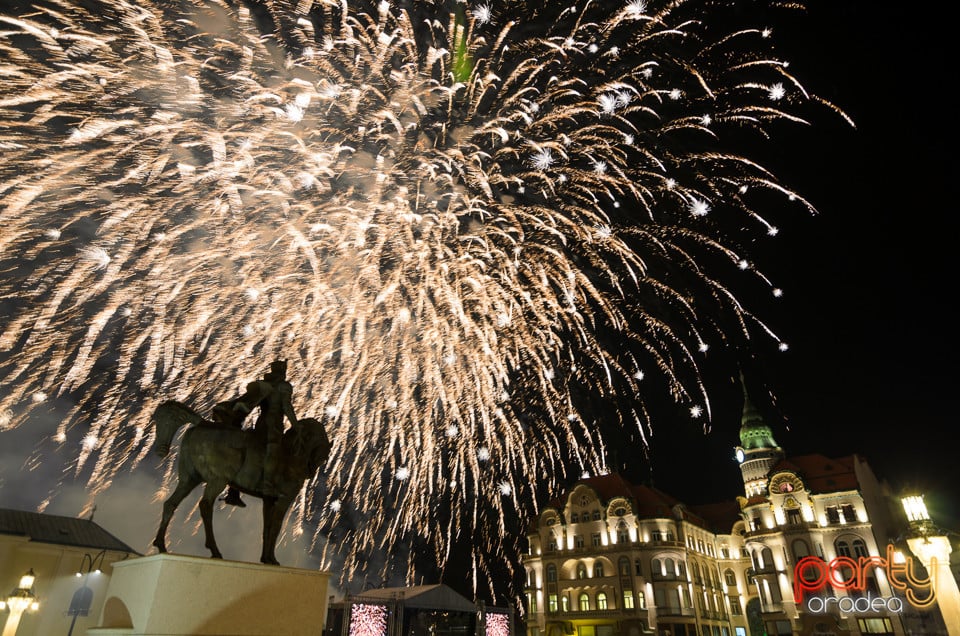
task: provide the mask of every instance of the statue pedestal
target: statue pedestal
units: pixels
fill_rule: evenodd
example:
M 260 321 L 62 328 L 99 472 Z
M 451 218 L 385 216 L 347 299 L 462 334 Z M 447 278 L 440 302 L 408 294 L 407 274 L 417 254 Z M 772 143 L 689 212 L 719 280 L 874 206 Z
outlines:
M 328 602 L 329 573 L 276 566 L 167 554 L 161 554 L 114 563 L 99 626 L 87 630 L 88 636 L 154 636 L 294 636 L 319 634 L 324 626 Z

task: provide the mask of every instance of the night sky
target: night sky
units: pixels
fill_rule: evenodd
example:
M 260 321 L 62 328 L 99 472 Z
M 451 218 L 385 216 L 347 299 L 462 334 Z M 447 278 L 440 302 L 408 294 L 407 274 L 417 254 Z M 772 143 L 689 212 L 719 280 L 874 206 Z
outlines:
M 769 323 L 791 345 L 788 352 L 765 356 L 746 380 L 786 454 L 820 453 L 834 457 L 858 452 L 895 488 L 924 491 L 932 517 L 957 531 L 960 503 L 956 434 L 957 345 L 952 335 L 956 320 L 950 299 L 957 285 L 955 204 L 947 198 L 958 168 L 953 102 L 943 94 L 956 53 L 948 48 L 947 25 L 936 17 L 905 14 L 867 0 L 823 0 L 809 3 L 809 11 L 774 33 L 794 72 L 816 94 L 842 107 L 858 126 L 854 131 L 837 118 L 821 117 L 814 125 L 779 137 L 773 145 L 783 151 L 767 164 L 818 208 L 820 215 L 783 224 L 775 249 L 763 263 L 785 293 Z M 704 439 L 695 439 L 696 423 L 663 430 L 653 457 L 655 485 L 693 503 L 720 499 L 742 484 L 732 455 L 740 409 L 739 388 L 732 386 L 725 397 L 715 397 L 714 430 Z M 776 405 L 764 399 L 765 389 L 777 395 Z M 686 471 L 690 459 L 703 470 Z
M 790 70 L 813 92 L 841 107 L 856 123 L 855 129 L 824 111 L 812 127 L 778 131 L 761 161 L 820 210 L 815 218 L 798 213 L 783 223 L 760 265 L 785 293 L 765 320 L 790 346 L 789 352 L 761 352 L 745 375 L 786 454 L 864 455 L 880 478 L 887 478 L 895 488 L 924 491 L 933 520 L 960 531 L 960 502 L 956 436 L 957 344 L 953 339 L 954 315 L 950 300 L 957 286 L 955 275 L 956 209 L 947 196 L 958 169 L 955 148 L 954 99 L 949 98 L 954 58 L 945 17 L 894 11 L 869 0 L 813 0 L 808 11 L 773 33 L 783 57 L 792 61 Z M 656 423 L 650 470 L 636 450 L 623 450 L 615 459 L 629 477 L 645 480 L 689 503 L 715 502 L 740 494 L 742 486 L 732 450 L 737 443 L 741 393 L 731 376 L 721 380 L 713 399 L 713 429 L 704 436 L 701 421 L 685 418 Z M 38 433 L 17 429 L 0 435 L 0 506 L 34 509 L 50 496 L 60 469 L 56 464 L 23 466 Z M 109 499 L 98 503 L 97 521 L 133 547 L 146 553 L 160 509 L 152 494 L 160 475 L 144 473 L 120 481 Z M 256 559 L 257 547 L 240 545 L 251 535 L 242 525 L 260 526 L 258 517 L 248 509 L 242 515 L 218 515 L 226 557 Z M 79 484 L 54 499 L 48 511 L 76 515 L 83 493 Z M 295 541 L 279 552 L 284 564 L 308 566 L 312 563 Z M 171 549 L 205 555 L 199 540 L 185 533 Z

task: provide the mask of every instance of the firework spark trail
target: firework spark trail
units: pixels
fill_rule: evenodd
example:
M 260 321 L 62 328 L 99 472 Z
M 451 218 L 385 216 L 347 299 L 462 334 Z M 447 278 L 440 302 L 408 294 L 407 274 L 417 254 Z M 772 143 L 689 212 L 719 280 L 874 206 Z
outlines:
M 310 486 L 298 509 L 299 519 L 317 518 L 320 536 L 353 512 L 365 521 L 341 546 L 347 563 L 415 536 L 427 537 L 442 566 L 463 527 L 476 528 L 475 578 L 515 547 L 499 532 L 506 518 L 530 515 L 535 508 L 530 481 L 603 468 L 603 439 L 582 408 L 582 393 L 613 400 L 640 395 L 641 378 L 660 373 L 676 400 L 710 407 L 696 364 L 708 343 L 775 335 L 739 303 L 727 280 L 743 269 L 767 283 L 722 231 L 749 221 L 762 235 L 777 229 L 752 202 L 754 192 L 768 191 L 813 209 L 726 140 L 780 121 L 804 123 L 802 108 L 822 105 L 768 52 L 769 34 L 760 24 L 715 36 L 710 22 L 724 3 L 630 1 L 614 12 L 595 3 L 562 8 L 498 10 L 490 4 L 413 2 L 404 10 L 383 2 L 262 2 L 263 15 L 228 0 L 80 3 L 50 0 L 29 11 L 0 15 L 0 145 L 5 157 L 0 172 L 0 307 L 6 315 L 0 330 L 0 425 L 19 426 L 52 399 L 73 402 L 53 441 L 80 446 L 71 469 L 90 480 L 92 500 L 120 471 L 138 466 L 150 446 L 149 414 L 163 399 L 181 399 L 204 411 L 258 374 L 275 355 L 289 359 L 298 412 L 325 418 L 334 446 L 324 478 Z M 619 417 L 645 439 L 649 425 L 641 402 Z M 275 35 L 263 37 L 267 17 Z

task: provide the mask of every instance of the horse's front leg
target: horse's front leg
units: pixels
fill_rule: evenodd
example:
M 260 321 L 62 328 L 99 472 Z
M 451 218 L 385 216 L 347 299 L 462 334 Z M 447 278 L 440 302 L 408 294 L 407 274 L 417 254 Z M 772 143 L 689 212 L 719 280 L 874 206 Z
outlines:
M 165 539 L 168 526 L 172 518 L 177 507 L 182 501 L 199 483 L 185 475 L 180 475 L 176 488 L 169 498 L 164 502 L 161 522 L 156 536 L 153 543 L 160 553 L 166 553 Z
M 221 559 L 222 555 L 217 546 L 215 539 L 213 527 L 213 510 L 216 499 L 226 486 L 226 480 L 220 480 L 205 483 L 203 495 L 199 504 L 199 508 L 205 532 L 205 545 L 211 552 L 211 557 Z
M 263 529 L 261 563 L 275 565 L 280 565 L 275 555 L 275 547 L 287 512 L 292 502 L 292 498 L 288 496 L 282 496 L 278 498 L 263 498 Z

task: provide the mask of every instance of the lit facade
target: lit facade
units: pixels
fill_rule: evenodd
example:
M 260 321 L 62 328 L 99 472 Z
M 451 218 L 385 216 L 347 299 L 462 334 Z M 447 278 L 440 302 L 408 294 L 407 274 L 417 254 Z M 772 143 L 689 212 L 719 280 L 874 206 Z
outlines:
M 727 503 L 703 506 L 685 505 L 658 489 L 629 483 L 616 473 L 584 479 L 545 508 L 527 531 L 528 553 L 524 556 L 527 636 L 641 636 L 747 636 L 797 634 L 926 634 L 948 634 L 937 607 L 920 611 L 908 604 L 902 591 L 892 586 L 883 567 L 864 568 L 863 590 L 817 584 L 816 578 L 835 558 L 868 559 L 876 566 L 893 554 L 892 543 L 902 550 L 903 520 L 897 517 L 895 499 L 860 456 L 829 458 L 818 454 L 787 458 L 752 405 L 746 399 L 737 454 L 744 485 L 744 493 Z M 809 588 L 794 592 L 795 567 L 806 556 L 811 566 L 802 571 Z
M 105 601 L 107 585 L 115 563 L 139 554 L 91 520 L 0 508 L 0 595 L 5 596 L 26 571 L 35 573 L 33 588 L 39 601 L 39 611 L 23 613 L 14 629 L 8 609 L 0 610 L 0 627 L 5 626 L 18 636 L 45 636 L 49 634 L 82 634 L 95 625 Z

